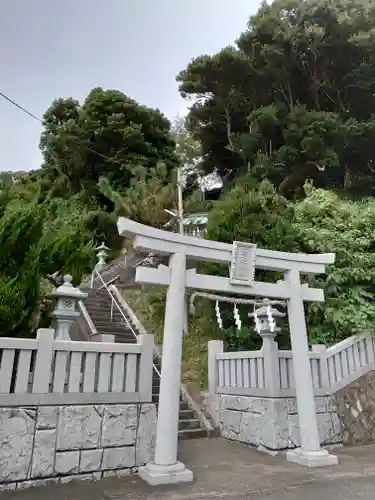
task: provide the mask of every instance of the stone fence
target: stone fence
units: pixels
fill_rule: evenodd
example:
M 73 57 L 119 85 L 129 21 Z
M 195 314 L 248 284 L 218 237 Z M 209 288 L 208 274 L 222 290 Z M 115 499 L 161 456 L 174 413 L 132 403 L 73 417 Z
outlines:
M 265 337 L 263 341 L 262 349 L 258 351 L 238 352 L 224 352 L 224 344 L 220 341 L 212 341 L 208 343 L 209 359 L 209 393 L 214 394 L 237 395 L 267 397 L 295 397 L 295 381 L 293 369 L 293 357 L 291 351 L 279 350 L 277 344 L 274 339 Z M 329 348 L 321 345 L 314 345 L 309 353 L 310 366 L 315 394 L 317 396 L 327 396 L 335 393 L 369 371 L 375 369 L 375 338 L 366 334 L 351 337 Z
M 137 344 L 116 344 L 112 342 L 78 342 L 62 340 L 54 340 L 54 329 L 40 329 L 35 339 L 0 338 L 0 407 L 44 405 L 131 403 L 151 402 L 152 392 L 152 375 L 154 340 L 152 335 L 140 335 Z
M 141 335 L 137 344 L 115 344 L 111 342 L 74 342 L 54 339 L 54 330 L 46 329 L 38 331 L 37 339 L 0 338 L 0 489 L 7 490 L 52 482 L 65 482 L 75 479 L 97 479 L 110 475 L 126 474 L 150 461 L 153 456 L 157 414 L 152 398 L 153 335 Z
M 272 338 L 264 338 L 262 349 L 258 351 L 242 352 L 224 352 L 223 343 L 219 341 L 209 341 L 209 392 L 203 395 L 203 403 L 207 412 L 212 416 L 223 437 L 251 444 L 275 452 L 300 446 L 300 433 L 295 391 L 292 352 L 278 349 L 277 344 Z M 309 354 L 311 370 L 315 395 L 315 403 L 320 441 L 323 445 L 346 442 L 345 434 L 354 426 L 349 417 L 344 415 L 342 408 L 344 404 L 343 395 L 358 379 L 375 371 L 375 339 L 370 335 L 364 334 L 349 338 L 327 349 L 323 346 L 314 346 Z

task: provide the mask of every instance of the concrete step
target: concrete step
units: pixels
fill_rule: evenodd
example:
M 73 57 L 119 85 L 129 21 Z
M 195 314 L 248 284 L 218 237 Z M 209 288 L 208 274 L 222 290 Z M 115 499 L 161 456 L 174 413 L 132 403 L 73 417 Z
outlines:
M 203 429 L 187 429 L 183 430 L 178 431 L 178 439 L 181 440 L 204 438 L 208 437 L 207 436 L 207 432 Z
M 126 322 L 124 318 L 117 318 L 113 317 L 112 320 L 110 316 L 107 317 L 91 316 L 92 321 L 96 324 L 111 324 L 115 326 L 116 327 L 126 329 L 130 331 L 135 331 L 135 328 L 131 326 Z
M 101 293 L 96 293 L 94 294 L 89 294 L 89 296 L 84 300 L 85 306 L 86 304 L 99 303 L 110 303 L 112 302 L 111 298 L 108 293 L 103 294 Z
M 194 416 L 195 415 L 193 410 L 187 409 L 189 410 L 180 410 L 179 416 L 179 420 L 188 420 L 193 418 Z
M 102 334 L 114 335 L 115 339 L 115 343 L 134 344 L 136 343 L 136 339 L 132 336 L 128 336 L 119 334 L 115 331 L 108 329 L 109 330 L 103 329 L 105 330 L 102 329 L 98 331 L 101 335 Z
M 116 328 L 113 324 L 109 323 L 106 325 L 98 325 L 94 323 L 97 330 L 97 331 L 102 333 L 104 330 L 107 334 L 111 330 L 115 335 L 127 338 L 136 339 L 136 338 L 132 332 L 123 328 Z
M 94 314 L 90 313 L 90 311 L 88 308 L 88 312 L 91 318 L 94 323 L 99 322 L 110 322 L 111 320 L 111 316 L 109 311 L 108 314 Z M 112 321 L 113 323 L 113 319 L 112 317 Z
M 96 290 L 90 293 L 89 291 L 88 297 L 85 300 L 85 302 L 95 301 L 95 300 L 99 301 L 110 300 L 109 293 L 106 291 L 100 291 Z
M 106 313 L 106 314 L 111 311 L 111 303 L 109 299 L 107 300 L 109 301 L 85 301 L 84 304 L 87 310 L 91 312 L 92 313 L 102 313 L 102 314 Z M 116 306 L 113 306 L 113 311 L 117 310 Z
M 86 305 L 86 309 L 90 311 L 94 314 L 107 314 L 112 312 L 113 315 L 123 316 L 122 312 L 124 312 L 124 315 L 127 316 L 125 312 L 125 311 L 120 310 L 114 303 L 113 308 L 110 301 L 106 302 L 93 302 L 89 304 Z
M 94 320 L 94 324 L 97 330 L 99 331 L 103 329 L 111 329 L 119 334 L 126 334 L 130 335 L 135 338 L 134 334 L 133 333 L 129 328 L 124 325 L 120 325 L 112 322 L 95 322 Z
M 200 429 L 200 421 L 197 419 L 190 419 L 186 420 L 179 420 L 179 430 L 186 430 L 191 429 L 189 430 L 196 429 Z
M 102 322 L 110 321 L 114 323 L 122 323 L 127 324 L 127 322 L 122 315 L 118 314 L 119 315 L 112 314 L 112 318 L 111 320 L 111 315 L 109 310 L 108 313 L 99 313 L 99 312 L 92 314 L 91 315 L 89 310 L 90 317 L 91 317 L 93 321 Z
M 119 335 L 131 338 L 136 338 L 136 337 L 132 331 L 123 327 L 117 326 L 113 323 L 101 324 L 94 322 L 94 324 L 97 330 L 98 331 L 102 332 L 104 329 L 107 333 L 108 330 L 112 330 L 114 332 L 118 335 Z

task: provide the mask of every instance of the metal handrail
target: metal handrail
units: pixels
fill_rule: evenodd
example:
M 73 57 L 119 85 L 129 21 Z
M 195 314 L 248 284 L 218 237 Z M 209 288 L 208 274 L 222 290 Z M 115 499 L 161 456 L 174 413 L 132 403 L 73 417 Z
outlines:
M 97 335 L 97 333 L 98 333 L 92 320 L 82 300 L 79 300 L 78 302 L 78 306 L 82 315 L 84 318 L 88 326 L 91 333 L 89 334 L 93 335 Z
M 136 340 L 138 340 L 138 336 L 137 334 L 128 320 L 125 315 L 115 298 L 114 298 L 107 285 L 100 274 L 97 270 L 94 270 L 93 274 L 95 273 L 100 279 L 103 285 L 103 286 L 107 292 L 111 298 L 112 301 L 111 310 L 113 306 L 113 302 L 117 307 L 117 308 L 123 317 L 123 318 L 133 334 Z M 111 319 L 112 321 L 112 316 Z
M 129 327 L 135 338 L 138 342 L 138 336 L 131 324 L 127 318 L 121 307 L 118 303 L 109 289 L 107 285 L 98 271 L 98 270 L 94 269 L 93 274 L 95 273 L 100 279 L 105 289 L 111 298 L 112 301 L 111 306 L 111 322 L 112 320 L 113 308 L 113 304 L 115 304 L 118 310 L 121 314 L 127 325 Z M 160 378 L 162 376 L 161 375 L 154 363 L 153 367 Z

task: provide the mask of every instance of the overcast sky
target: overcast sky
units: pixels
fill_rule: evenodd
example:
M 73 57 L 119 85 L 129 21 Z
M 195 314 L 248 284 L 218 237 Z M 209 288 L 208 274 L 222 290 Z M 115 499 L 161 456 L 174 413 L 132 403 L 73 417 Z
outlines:
M 191 59 L 204 53 L 213 53 L 232 43 L 245 28 L 250 14 L 256 11 L 261 0 L 32 0 L 0 0 L 0 90 L 38 116 L 42 115 L 54 98 L 71 96 L 81 101 L 93 87 L 118 89 L 143 104 L 161 109 L 169 118 L 185 114 L 187 104 L 179 95 L 175 78 Z M 41 161 L 38 145 L 41 128 L 39 124 L 0 97 L 0 170 L 28 170 L 38 168 Z

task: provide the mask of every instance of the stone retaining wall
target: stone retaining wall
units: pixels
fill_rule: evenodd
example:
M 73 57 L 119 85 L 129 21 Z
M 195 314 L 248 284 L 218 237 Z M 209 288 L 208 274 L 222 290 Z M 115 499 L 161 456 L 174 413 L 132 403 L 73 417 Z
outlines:
M 337 409 L 338 416 L 342 424 L 343 430 L 343 444 L 351 446 L 361 446 L 375 443 L 375 372 L 371 371 L 361 377 L 343 389 L 336 393 Z
M 291 449 L 299 446 L 299 424 L 295 398 L 268 398 L 222 395 L 216 395 L 203 394 L 203 403 L 206 410 L 220 429 L 220 435 L 225 438 L 250 444 L 262 448 L 275 451 L 285 449 Z M 342 442 L 342 427 L 337 414 L 336 403 L 333 397 L 316 397 L 316 406 L 321 444 L 332 444 Z
M 153 458 L 157 416 L 155 404 L 128 404 L 126 405 L 99 405 L 22 408 L 0 408 L 0 488 L 8 490 L 53 482 L 65 482 L 75 479 L 99 479 L 103 477 L 130 473 Z

